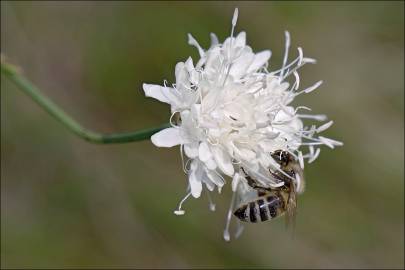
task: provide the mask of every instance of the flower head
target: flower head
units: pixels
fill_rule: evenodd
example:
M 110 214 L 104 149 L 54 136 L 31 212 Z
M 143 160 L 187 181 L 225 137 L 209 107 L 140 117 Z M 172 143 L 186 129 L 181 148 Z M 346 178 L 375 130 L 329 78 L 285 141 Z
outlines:
M 302 120 L 306 118 L 318 121 L 326 121 L 326 116 L 300 113 L 310 108 L 303 106 L 294 107 L 291 103 L 297 96 L 311 92 L 320 86 L 322 81 L 301 90 L 298 69 L 308 63 L 315 63 L 314 59 L 304 57 L 302 49 L 298 47 L 298 56 L 288 64 L 288 54 L 290 43 L 289 33 L 285 31 L 286 47 L 283 63 L 280 69 L 271 71 L 267 69 L 271 51 L 254 52 L 246 43 L 246 32 L 240 32 L 235 38 L 233 34 L 239 11 L 236 8 L 232 21 L 232 34 L 221 44 L 215 34 L 211 34 L 211 46 L 205 51 L 189 33 L 187 42 L 198 49 L 200 58 L 195 64 L 190 56 L 185 62 L 178 63 L 175 68 L 176 83 L 170 86 L 147 84 L 142 85 L 146 95 L 171 105 L 170 127 L 152 136 L 151 140 L 158 147 L 169 147 L 180 145 L 184 171 L 188 174 L 189 192 L 185 199 L 191 195 L 195 198 L 199 198 L 204 187 L 210 191 L 216 189 L 220 192 L 225 183 L 225 176 L 232 178 L 232 190 L 240 194 L 249 191 L 243 171 L 246 171 L 265 187 L 279 187 L 285 183 L 271 175 L 271 171 L 279 171 L 279 164 L 273 160 L 270 154 L 278 150 L 287 151 L 297 159 L 303 169 L 305 158 L 311 164 L 320 154 L 320 144 L 333 148 L 343 143 L 317 135 L 332 125 L 332 120 L 320 126 L 305 126 Z M 303 192 L 303 187 L 298 179 L 297 188 L 299 193 Z M 175 214 L 184 214 L 181 205 L 184 199 Z M 304 153 L 304 146 L 309 150 Z

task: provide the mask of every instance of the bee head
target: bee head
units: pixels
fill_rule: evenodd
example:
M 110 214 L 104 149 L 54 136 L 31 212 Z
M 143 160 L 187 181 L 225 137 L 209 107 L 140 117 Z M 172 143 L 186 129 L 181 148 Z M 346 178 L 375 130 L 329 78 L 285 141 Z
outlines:
M 283 167 L 287 166 L 291 160 L 291 155 L 286 151 L 278 150 L 274 152 L 271 155 L 274 160 Z

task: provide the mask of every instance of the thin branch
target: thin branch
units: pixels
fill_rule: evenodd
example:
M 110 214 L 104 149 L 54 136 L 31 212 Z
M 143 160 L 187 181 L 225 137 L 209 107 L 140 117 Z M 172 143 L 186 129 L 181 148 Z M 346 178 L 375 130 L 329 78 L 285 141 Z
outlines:
M 150 138 L 155 133 L 165 128 L 170 127 L 169 123 L 153 128 L 140 130 L 135 132 L 111 134 L 103 134 L 92 131 L 85 128 L 67 114 L 58 106 L 48 98 L 42 94 L 37 87 L 24 77 L 16 66 L 6 63 L 2 59 L 1 64 L 1 73 L 16 85 L 21 90 L 36 102 L 41 107 L 72 132 L 88 142 L 101 144 L 124 143 L 146 140 Z

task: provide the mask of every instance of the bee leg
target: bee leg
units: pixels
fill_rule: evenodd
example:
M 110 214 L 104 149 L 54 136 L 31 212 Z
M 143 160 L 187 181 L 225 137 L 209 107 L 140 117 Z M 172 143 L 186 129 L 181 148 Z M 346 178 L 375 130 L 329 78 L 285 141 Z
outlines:
M 247 184 L 254 189 L 262 192 L 266 193 L 271 189 L 262 186 L 255 180 L 248 175 L 242 167 L 242 171 L 243 171 L 245 175 L 245 179 L 247 180 Z
M 248 185 L 252 187 L 252 188 L 256 188 L 257 185 L 255 179 L 254 181 L 251 177 L 247 176 L 244 178 L 246 178 Z
M 261 186 L 254 180 L 250 177 L 248 176 L 244 177 L 246 178 L 248 185 L 254 189 L 259 190 L 269 190 L 265 187 Z

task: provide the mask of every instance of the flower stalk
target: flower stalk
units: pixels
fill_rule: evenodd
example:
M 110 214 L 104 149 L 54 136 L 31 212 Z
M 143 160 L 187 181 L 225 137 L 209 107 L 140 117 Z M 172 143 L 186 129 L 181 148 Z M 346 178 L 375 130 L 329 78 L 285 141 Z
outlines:
M 89 142 L 99 144 L 127 143 L 132 142 L 145 140 L 149 139 L 152 135 L 161 130 L 170 127 L 169 123 L 156 127 L 147 129 L 143 129 L 138 131 L 125 133 L 103 134 L 85 128 L 81 125 L 41 92 L 35 85 L 22 75 L 19 68 L 6 62 L 2 58 L 1 65 L 1 73 L 12 82 L 21 90 L 40 106 L 43 109 L 77 136 Z

